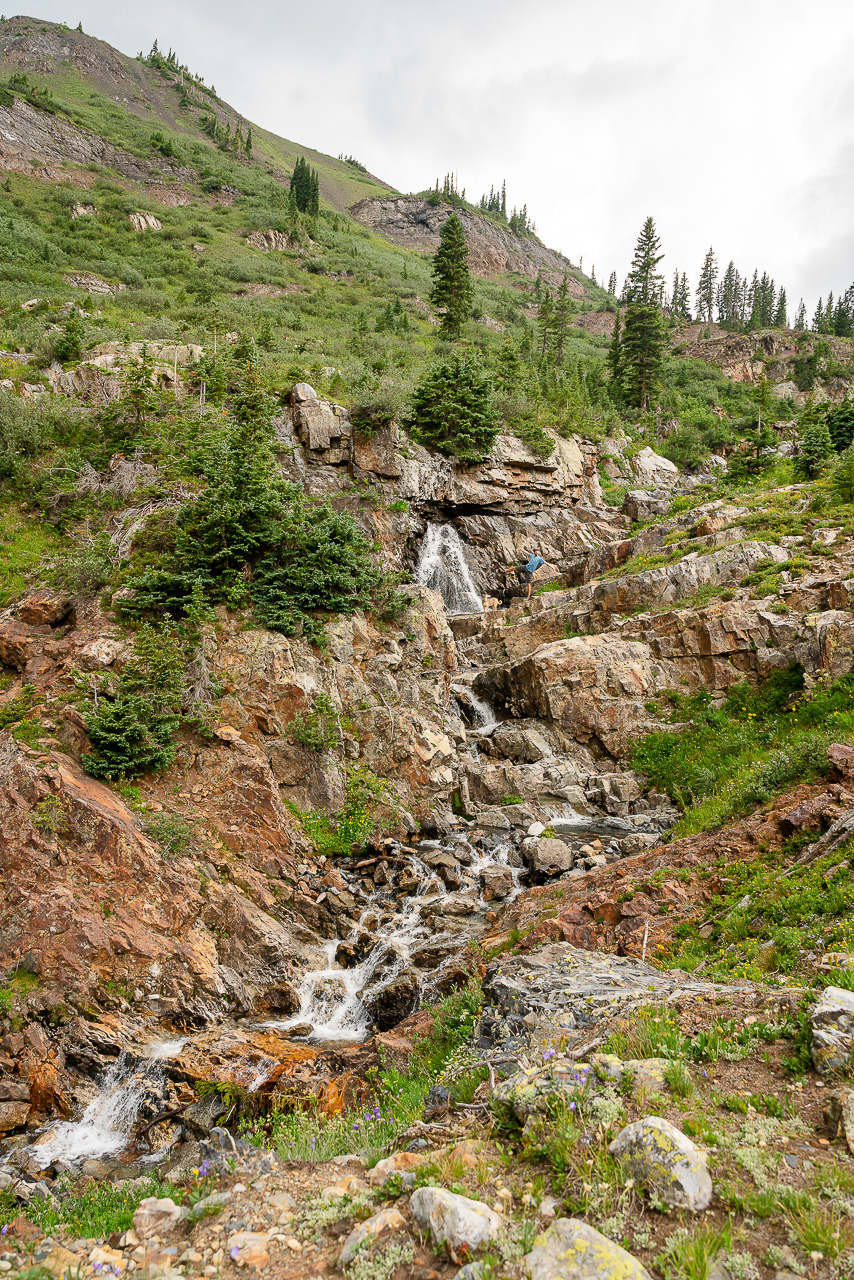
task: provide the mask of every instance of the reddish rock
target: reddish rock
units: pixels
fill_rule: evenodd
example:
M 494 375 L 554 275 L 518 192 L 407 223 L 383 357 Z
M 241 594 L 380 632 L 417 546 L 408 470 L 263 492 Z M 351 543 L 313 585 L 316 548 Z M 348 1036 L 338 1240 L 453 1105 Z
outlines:
M 15 608 L 16 615 L 21 622 L 33 626 L 55 626 L 69 619 L 74 602 L 68 594 L 47 590 L 42 590 L 34 593 L 23 600 Z

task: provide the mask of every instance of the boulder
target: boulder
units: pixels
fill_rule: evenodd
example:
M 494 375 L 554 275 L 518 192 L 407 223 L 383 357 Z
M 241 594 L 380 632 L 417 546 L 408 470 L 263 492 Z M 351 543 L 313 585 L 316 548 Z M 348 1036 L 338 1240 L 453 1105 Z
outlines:
M 556 1104 L 574 1103 L 579 1096 L 594 1089 L 596 1084 L 595 1077 L 587 1064 L 559 1061 L 552 1065 L 538 1065 L 523 1069 L 497 1084 L 492 1096 L 494 1105 L 506 1113 L 512 1113 L 521 1123 L 534 1115 L 549 1115 Z
M 453 1261 L 462 1262 L 466 1254 L 496 1237 L 503 1226 L 503 1217 L 484 1204 L 438 1187 L 420 1187 L 411 1196 L 410 1207 L 414 1219 L 423 1232 L 429 1231 L 434 1245 L 445 1244 Z
M 414 1011 L 418 1001 L 419 989 L 417 978 L 410 972 L 403 972 L 378 988 L 359 993 L 369 1015 L 376 1023 L 381 1031 L 389 1030 Z
M 485 901 L 491 901 L 506 897 L 513 889 L 513 878 L 509 867 L 494 864 L 479 870 L 479 880 L 482 888 Z
M 365 1221 L 357 1225 L 346 1238 L 337 1263 L 338 1268 L 342 1270 L 351 1263 L 364 1244 L 374 1242 L 382 1236 L 406 1229 L 406 1221 L 398 1210 L 392 1207 L 380 1210 Z
M 233 1258 L 237 1267 L 260 1271 L 266 1268 L 269 1262 L 269 1253 L 270 1233 L 266 1232 L 237 1231 L 228 1236 L 226 1246 L 229 1256 Z
M 632 520 L 644 522 L 656 516 L 663 517 L 669 513 L 672 500 L 671 495 L 664 490 L 647 491 L 643 490 L 631 490 L 625 494 L 622 506 L 623 513 L 629 516 Z
M 170 1230 L 185 1218 L 189 1211 L 181 1208 L 170 1198 L 147 1197 L 140 1202 L 133 1215 L 133 1227 L 140 1239 Z
M 674 1208 L 698 1211 L 706 1209 L 711 1201 L 713 1189 L 707 1166 L 707 1153 L 701 1150 L 684 1134 L 667 1121 L 657 1116 L 648 1116 L 625 1127 L 609 1146 L 609 1151 L 639 1183 L 658 1193 L 667 1204 Z
M 55 626 L 67 619 L 73 607 L 73 601 L 67 593 L 47 590 L 42 590 L 32 594 L 20 602 L 15 609 L 16 615 L 22 623 L 34 626 Z
M 422 861 L 436 873 L 447 889 L 455 889 L 460 886 L 462 877 L 459 864 L 451 854 L 441 851 L 423 854 Z
M 185 1109 L 182 1118 L 183 1123 L 195 1137 L 206 1138 L 219 1119 L 229 1110 L 229 1105 L 219 1092 L 211 1092 Z
M 367 1174 L 367 1182 L 372 1188 L 384 1185 L 387 1180 L 397 1175 L 401 1177 L 405 1185 L 412 1185 L 414 1181 L 414 1171 L 424 1163 L 425 1157 L 417 1152 L 402 1151 L 379 1161 Z
M 8 1101 L 0 1101 L 0 1135 L 25 1126 L 30 1110 L 30 1101 L 20 1101 L 10 1100 Z
M 573 850 L 560 839 L 543 837 L 527 837 L 522 844 L 522 853 L 534 878 L 543 879 L 556 876 L 573 867 Z
M 523 1260 L 531 1280 L 651 1280 L 649 1273 L 633 1256 L 585 1222 L 577 1219 L 560 1218 L 556 1220 L 545 1232 L 536 1238 L 532 1250 Z
M 820 1074 L 844 1070 L 851 1065 L 854 1048 L 854 992 L 828 985 L 811 1014 L 812 1034 L 812 1057 L 815 1068 Z
M 679 469 L 674 463 L 655 452 L 650 446 L 647 446 L 631 459 L 632 471 L 644 488 L 653 489 L 672 489 L 676 484 L 679 478 Z

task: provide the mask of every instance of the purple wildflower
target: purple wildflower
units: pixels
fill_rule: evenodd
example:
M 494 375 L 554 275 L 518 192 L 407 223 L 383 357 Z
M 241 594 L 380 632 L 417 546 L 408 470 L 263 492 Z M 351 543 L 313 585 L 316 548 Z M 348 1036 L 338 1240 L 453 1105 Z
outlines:
M 230 1250 L 230 1257 L 236 1260 L 238 1257 L 240 1251 L 239 1246 L 233 1245 Z

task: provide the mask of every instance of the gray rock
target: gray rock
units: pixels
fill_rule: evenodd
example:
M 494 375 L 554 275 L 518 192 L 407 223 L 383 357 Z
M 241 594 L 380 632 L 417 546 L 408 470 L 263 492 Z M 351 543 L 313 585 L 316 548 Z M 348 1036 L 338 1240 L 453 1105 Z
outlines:
M 697 1211 L 706 1209 L 711 1201 L 713 1189 L 707 1166 L 707 1153 L 701 1150 L 685 1135 L 667 1121 L 657 1116 L 648 1116 L 625 1127 L 609 1146 L 609 1153 L 620 1161 L 635 1179 L 646 1187 L 657 1192 L 667 1204 L 675 1208 Z
M 220 1093 L 213 1092 L 188 1107 L 183 1114 L 183 1122 L 193 1135 L 200 1138 L 206 1138 L 217 1122 L 230 1109 Z
M 524 1261 L 531 1280 L 650 1280 L 649 1273 L 634 1257 L 585 1222 L 570 1217 L 556 1220 L 543 1234 L 537 1237 L 533 1248 Z
M 513 885 L 512 873 L 508 867 L 497 865 L 493 865 L 483 868 L 479 873 L 479 879 L 483 892 L 483 896 L 486 901 L 504 898 L 512 891 Z
M 453 1261 L 461 1262 L 465 1251 L 475 1249 L 496 1237 L 503 1224 L 503 1217 L 482 1203 L 450 1192 L 442 1188 L 420 1187 L 411 1196 L 410 1207 L 413 1218 L 423 1231 L 429 1231 L 434 1245 L 444 1242 Z
M 342 1269 L 350 1263 L 364 1244 L 371 1243 L 380 1237 L 389 1233 L 406 1229 L 406 1221 L 398 1210 L 392 1207 L 383 1209 L 355 1227 L 346 1238 L 337 1263 L 338 1268 Z
M 571 848 L 562 841 L 555 838 L 526 838 L 522 844 L 522 853 L 534 878 L 549 878 L 571 869 L 573 864 L 573 853 Z
M 854 992 L 828 985 L 811 1014 L 812 1031 L 812 1057 L 815 1068 L 820 1074 L 843 1070 L 851 1064 L 854 1047 Z

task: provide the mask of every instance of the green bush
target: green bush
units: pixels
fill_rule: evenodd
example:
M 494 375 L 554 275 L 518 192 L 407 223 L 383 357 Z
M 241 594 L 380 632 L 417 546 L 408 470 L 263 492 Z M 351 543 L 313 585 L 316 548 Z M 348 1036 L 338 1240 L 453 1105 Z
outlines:
M 306 713 L 297 713 L 287 725 L 288 733 L 292 740 L 315 751 L 324 752 L 329 750 L 338 743 L 340 735 L 336 710 L 328 694 L 321 691 L 313 699 L 311 710 Z
M 811 413 L 807 409 L 802 419 L 799 452 L 795 462 L 796 473 L 800 479 L 812 479 L 820 474 L 826 461 L 830 457 L 834 450 L 826 417 L 820 412 Z
M 764 684 L 754 688 L 745 683 L 731 690 L 724 708 L 712 710 L 709 694 L 673 695 L 673 731 L 652 733 L 635 745 L 630 756 L 635 767 L 688 811 L 676 834 L 687 834 L 720 824 L 756 803 L 763 803 L 790 785 L 822 774 L 827 768 L 826 749 L 834 739 L 844 741 L 854 733 L 854 676 L 845 676 L 807 700 L 803 692 L 803 669 L 796 665 L 785 671 L 775 672 Z
M 839 502 L 846 504 L 854 503 L 854 444 L 845 450 L 841 457 L 838 465 L 833 474 L 832 481 L 834 494 Z
M 454 353 L 446 360 L 435 365 L 419 383 L 414 393 L 409 417 L 414 438 L 428 447 L 465 461 L 479 461 L 489 454 L 498 432 L 499 425 L 493 402 L 492 382 L 485 372 L 478 356 L 474 354 L 463 355 Z
M 173 547 L 164 551 L 159 566 L 129 580 L 136 594 L 124 609 L 138 616 L 162 610 L 181 617 L 195 591 L 208 603 L 225 603 L 234 609 L 252 605 L 261 624 L 288 634 L 320 635 L 319 613 L 351 613 L 361 608 L 392 607 L 390 580 L 371 563 L 372 546 L 349 513 L 309 499 L 298 485 L 283 481 L 274 455 L 276 441 L 271 424 L 273 402 L 263 389 L 257 361 L 253 356 L 245 370 L 235 404 L 233 424 L 208 439 L 199 455 L 199 469 L 207 487 L 178 516 Z
M 185 850 L 191 845 L 194 834 L 192 824 L 180 814 L 164 811 L 151 814 L 144 823 L 146 833 L 158 844 L 164 856 L 172 856 Z
M 137 634 L 133 656 L 125 666 L 112 690 L 100 694 L 96 707 L 87 718 L 87 727 L 94 751 L 83 756 L 84 767 L 92 776 L 112 780 L 166 768 L 175 756 L 172 735 L 179 723 L 184 699 L 184 644 L 175 627 L 167 622 L 156 626 L 146 622 Z

